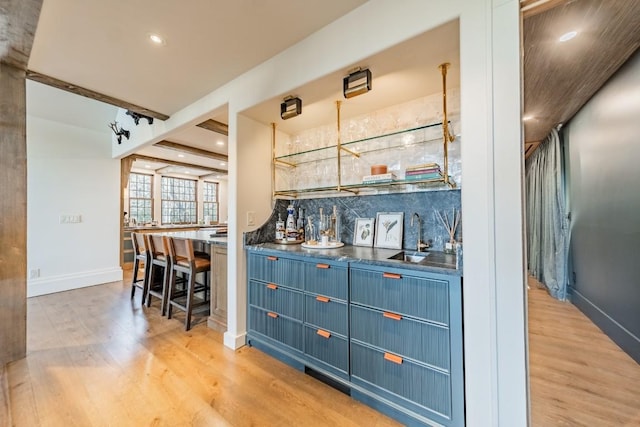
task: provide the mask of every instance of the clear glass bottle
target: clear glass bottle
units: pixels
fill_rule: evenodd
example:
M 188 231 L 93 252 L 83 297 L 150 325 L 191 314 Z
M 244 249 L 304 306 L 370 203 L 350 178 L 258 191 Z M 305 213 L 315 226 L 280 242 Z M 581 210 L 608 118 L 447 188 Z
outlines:
M 329 232 L 329 241 L 335 243 L 341 241 L 340 234 L 340 222 L 339 217 L 337 211 L 337 207 L 335 204 L 333 207 L 333 211 L 330 217 Z
M 316 229 L 313 223 L 313 217 L 308 215 L 307 219 L 307 223 L 305 231 L 306 242 L 309 244 L 313 244 L 317 243 Z
M 298 231 L 298 237 L 297 235 L 298 240 L 306 241 L 305 240 L 305 229 L 304 212 L 304 208 L 299 208 L 296 226 Z

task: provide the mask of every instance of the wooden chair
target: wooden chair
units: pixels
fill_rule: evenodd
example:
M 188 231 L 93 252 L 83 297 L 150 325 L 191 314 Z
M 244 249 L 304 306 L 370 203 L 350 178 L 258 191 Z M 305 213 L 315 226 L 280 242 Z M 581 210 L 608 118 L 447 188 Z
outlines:
M 171 263 L 168 246 L 169 243 L 167 237 L 153 234 L 145 234 L 146 239 L 148 254 L 150 261 L 149 285 L 145 296 L 147 307 L 151 307 L 151 296 L 158 297 L 161 301 L 160 311 L 163 316 L 165 314 L 167 303 L 169 285 L 169 281 L 171 276 Z M 163 269 L 163 276 L 160 283 L 156 277 L 156 274 L 159 269 Z
M 208 307 L 210 290 L 209 277 L 211 266 L 209 255 L 205 253 L 199 256 L 195 255 L 191 239 L 169 238 L 168 243 L 169 257 L 172 263 L 169 284 L 169 294 L 167 316 L 170 320 L 172 316 L 172 310 L 174 307 L 179 309 L 185 311 L 185 331 L 191 329 L 191 321 L 194 308 L 204 306 Z M 186 292 L 180 293 L 176 286 L 176 274 L 180 272 L 187 276 Z M 204 273 L 204 280 L 201 284 L 195 280 L 198 273 Z M 202 301 L 196 301 L 193 296 L 197 293 L 204 293 Z
M 131 234 L 131 238 L 134 251 L 134 261 L 131 288 L 131 299 L 134 299 L 136 287 L 142 289 L 142 304 L 144 304 L 144 299 L 147 293 L 149 285 L 149 276 L 151 264 L 148 260 L 147 246 L 145 242 L 145 238 L 142 233 L 132 232 Z M 141 261 L 144 265 L 144 277 L 138 280 L 138 275 Z

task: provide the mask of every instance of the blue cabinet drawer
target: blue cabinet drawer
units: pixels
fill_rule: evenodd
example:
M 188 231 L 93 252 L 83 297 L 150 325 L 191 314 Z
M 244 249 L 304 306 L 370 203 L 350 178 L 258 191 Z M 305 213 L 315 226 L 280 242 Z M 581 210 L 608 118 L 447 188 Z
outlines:
M 342 266 L 338 264 L 321 261 L 317 262 L 305 262 L 304 266 L 305 272 L 305 291 L 340 299 L 346 301 L 348 297 L 348 270 L 346 266 Z
M 369 306 L 383 310 L 419 318 L 445 325 L 449 325 L 449 282 L 445 279 L 440 279 L 428 277 L 421 277 L 408 274 L 401 270 L 367 269 L 351 268 L 351 302 Z
M 331 331 L 342 335 L 347 336 L 348 326 L 348 307 L 346 303 L 341 301 L 332 299 L 326 296 L 305 294 L 305 316 L 304 321 L 317 327 Z
M 260 282 L 254 280 L 250 280 L 249 289 L 249 304 L 290 317 L 299 320 L 303 320 L 303 294 L 287 288 L 270 283 Z
M 310 356 L 338 369 L 339 371 L 348 374 L 349 362 L 348 342 L 346 338 L 335 335 L 329 331 L 305 325 L 305 353 Z
M 417 360 L 446 371 L 450 370 L 450 350 L 449 331 L 447 327 L 428 323 L 401 316 L 395 313 L 379 311 L 355 305 L 351 305 L 351 339 L 358 340 L 397 354 Z
M 249 279 L 255 279 L 299 289 L 302 289 L 304 284 L 304 264 L 298 260 L 263 254 L 259 254 L 249 253 L 248 262 L 248 271 Z
M 253 306 L 249 306 L 249 319 L 250 329 L 291 347 L 298 350 L 302 351 L 303 345 L 302 323 L 293 319 L 288 318 L 272 311 L 263 310 Z
M 443 416 L 445 420 L 451 418 L 452 410 L 452 397 L 451 384 L 449 375 L 414 362 L 383 351 L 356 343 L 351 341 L 351 379 L 401 404 L 406 404 L 414 410 L 431 418 L 434 414 Z

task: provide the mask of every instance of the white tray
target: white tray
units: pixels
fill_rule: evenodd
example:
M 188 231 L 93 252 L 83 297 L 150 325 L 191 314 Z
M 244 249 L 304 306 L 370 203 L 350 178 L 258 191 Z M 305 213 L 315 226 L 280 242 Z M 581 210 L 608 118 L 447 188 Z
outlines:
M 312 249 L 330 249 L 339 248 L 344 246 L 344 243 L 340 242 L 334 242 L 336 243 L 331 243 L 327 245 L 316 244 L 314 245 L 310 245 L 306 243 L 302 243 L 301 245 L 303 248 Z

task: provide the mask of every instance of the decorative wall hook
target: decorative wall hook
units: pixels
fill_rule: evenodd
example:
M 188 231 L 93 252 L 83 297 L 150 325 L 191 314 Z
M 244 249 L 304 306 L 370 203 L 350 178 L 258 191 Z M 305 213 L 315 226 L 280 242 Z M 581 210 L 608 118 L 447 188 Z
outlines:
M 129 110 L 128 111 L 127 109 L 126 114 L 132 117 L 136 126 L 138 125 L 141 118 L 147 119 L 149 125 L 153 124 L 154 118 Z
M 118 129 L 118 122 L 116 121 L 114 122 L 109 124 L 109 126 L 117 137 L 118 143 L 119 144 L 121 144 L 122 140 L 122 136 L 125 136 L 128 140 L 130 136 L 130 131 L 126 130 L 125 129 L 121 127 Z

